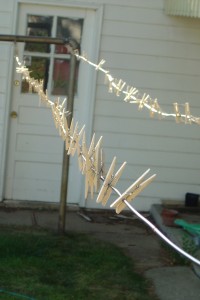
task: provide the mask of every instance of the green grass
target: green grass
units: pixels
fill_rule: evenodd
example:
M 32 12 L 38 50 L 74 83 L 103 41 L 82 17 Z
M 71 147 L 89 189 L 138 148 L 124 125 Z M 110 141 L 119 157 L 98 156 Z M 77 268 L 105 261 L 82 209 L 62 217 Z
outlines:
M 143 277 L 135 272 L 131 259 L 124 255 L 121 250 L 110 244 L 98 241 L 86 235 L 68 234 L 64 236 L 59 236 L 48 232 L 36 231 L 32 232 L 28 230 L 22 231 L 14 229 L 5 229 L 0 231 L 0 299 L 7 300 L 27 299 L 48 300 L 60 300 L 69 299 L 82 300 L 80 299 L 105 300 L 114 299 L 149 300 L 154 299 L 150 292 L 149 285 Z

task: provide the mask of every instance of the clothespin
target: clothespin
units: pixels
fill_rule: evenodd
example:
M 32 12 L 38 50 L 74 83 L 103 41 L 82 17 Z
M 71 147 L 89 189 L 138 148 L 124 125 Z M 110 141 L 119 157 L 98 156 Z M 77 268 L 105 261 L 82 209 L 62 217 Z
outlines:
M 185 124 L 191 124 L 191 116 L 190 109 L 188 101 L 186 104 L 185 102 Z
M 85 140 L 85 134 L 84 134 L 82 142 L 82 151 L 84 159 L 83 165 L 83 169 L 82 172 L 85 176 L 85 198 L 89 197 L 88 196 L 89 189 L 90 187 L 91 197 L 92 199 L 93 197 L 93 191 L 94 193 L 93 184 L 93 178 L 92 163 L 89 156 L 89 152 L 88 152 Z M 91 143 L 93 143 L 92 141 Z
M 65 104 L 67 100 L 65 97 L 63 101 L 60 105 L 60 109 L 63 110 L 65 108 Z
M 157 113 L 158 112 L 156 108 L 157 106 L 158 108 L 158 103 L 156 98 L 151 105 L 150 112 L 150 117 L 153 118 L 155 113 Z
M 138 110 L 141 110 L 144 106 L 147 101 L 148 101 L 149 95 L 147 95 L 144 93 L 141 100 L 139 100 L 139 103 Z
M 63 112 L 61 117 L 62 125 L 62 137 L 64 141 L 66 140 L 68 131 L 69 129 L 67 120 L 66 115 L 68 115 L 69 112 L 64 110 L 66 109 L 64 107 Z
M 78 161 L 79 169 L 82 173 L 83 169 L 83 161 L 84 157 L 83 159 L 82 145 L 79 144 L 79 141 L 77 144 L 77 153 Z M 85 135 L 85 132 L 83 132 L 83 135 Z
M 82 141 L 82 145 L 81 147 L 83 160 L 82 165 L 82 174 L 86 174 L 85 173 L 86 160 L 88 156 L 88 152 L 86 144 L 86 136 L 84 131 Z
M 126 94 L 125 98 L 124 99 L 125 102 L 129 102 L 126 100 L 130 100 L 131 99 L 135 101 L 136 99 L 136 97 L 134 95 L 138 93 L 138 90 L 136 88 L 127 86 L 127 90 L 125 94 Z
M 112 187 L 114 187 L 117 183 L 122 174 L 124 168 L 126 164 L 126 162 L 124 162 L 118 170 L 115 175 L 113 174 L 116 162 L 116 158 L 115 156 L 111 164 L 105 179 L 98 196 L 96 201 L 97 203 L 102 202 L 102 205 L 105 206 L 112 192 Z
M 110 207 L 114 207 L 116 209 L 116 213 L 118 214 L 126 207 L 126 203 L 125 205 L 124 200 L 128 201 L 129 202 L 135 198 L 139 193 L 152 182 L 156 175 L 156 174 L 153 175 L 147 179 L 143 181 L 143 180 L 146 175 L 150 170 L 149 168 L 148 170 L 143 173 L 125 192 L 114 202 L 112 203 Z
M 85 184 L 86 182 L 85 189 L 85 196 L 87 199 L 88 192 L 90 188 L 91 198 L 93 199 L 94 188 L 94 184 L 95 174 L 96 172 L 94 164 L 95 158 L 95 134 L 94 132 L 89 148 L 87 155 L 86 153 L 85 170 Z
M 70 144 L 74 129 L 74 124 L 73 117 L 70 125 L 70 127 L 67 132 L 66 136 L 65 145 L 65 149 L 68 151 Z
M 50 104 L 54 103 L 53 102 L 49 100 L 47 89 L 44 93 L 43 88 L 43 80 L 41 84 L 42 84 L 40 91 L 42 103 L 43 101 L 45 104 L 49 103 Z
M 62 139 L 65 141 L 66 137 L 66 133 L 64 127 L 65 112 L 65 108 L 62 109 L 60 108 L 58 113 L 59 117 L 59 133 Z
M 90 159 L 91 159 L 94 153 L 95 149 L 95 133 L 93 133 L 92 139 L 90 144 L 88 154 Z
M 113 83 L 114 79 L 110 74 L 106 74 L 107 78 L 109 83 L 108 84 L 109 87 L 108 92 L 111 93 L 113 92 Z
M 150 117 L 154 117 L 154 113 L 158 113 L 158 114 L 161 119 L 162 115 L 162 112 L 157 100 L 158 99 L 155 99 L 153 104 L 151 105 L 150 116 Z
M 61 112 L 60 110 L 60 116 L 61 114 L 60 119 L 60 133 L 63 140 L 65 141 L 66 137 L 66 132 L 64 124 L 65 126 L 66 124 L 65 119 L 66 121 L 65 112 L 66 114 L 65 109 L 64 107 Z
M 101 169 L 101 152 L 100 154 L 101 147 L 100 149 L 103 137 L 101 136 L 97 143 L 95 147 L 94 156 L 93 166 L 94 168 L 94 185 L 96 193 L 97 191 L 98 190 L 100 185 Z
M 181 121 L 181 115 L 179 110 L 178 103 L 173 103 L 175 115 L 177 116 L 175 116 L 176 122 L 176 123 L 180 123 Z
M 76 144 L 78 136 L 78 122 L 76 122 L 75 126 L 74 131 L 71 136 L 70 142 L 68 150 L 68 153 L 66 154 L 71 155 L 73 156 L 75 154 L 76 148 Z
M 70 155 L 74 156 L 75 153 L 79 146 L 77 145 L 79 145 L 79 141 L 81 137 L 85 127 L 85 124 L 81 129 L 79 133 L 78 132 L 78 121 L 75 126 L 74 132 L 70 143 L 68 151 L 68 155 Z
M 105 154 L 102 148 L 100 150 L 100 167 L 99 174 L 104 177 L 106 176 L 105 165 Z
M 105 60 L 103 59 L 98 63 L 100 64 L 96 65 L 95 69 L 97 70 L 101 69 L 103 65 L 105 62 Z
M 126 84 L 127 83 L 121 80 L 121 78 L 118 82 L 118 79 L 115 79 L 116 83 L 115 84 L 116 96 L 119 96 L 121 91 L 122 91 L 124 87 Z
M 54 102 L 52 106 L 51 105 L 53 119 L 54 121 L 55 127 L 58 128 L 58 123 L 56 109 L 56 105 Z

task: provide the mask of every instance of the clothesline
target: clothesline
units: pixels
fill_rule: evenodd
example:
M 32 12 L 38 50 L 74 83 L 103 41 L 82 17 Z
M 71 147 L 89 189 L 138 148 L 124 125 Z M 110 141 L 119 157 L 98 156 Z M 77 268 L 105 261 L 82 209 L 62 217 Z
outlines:
M 61 104 L 58 98 L 55 102 L 49 100 L 47 92 L 44 94 L 43 87 L 43 82 L 31 78 L 29 69 L 21 63 L 17 57 L 16 59 L 18 66 L 16 69 L 17 72 L 22 74 L 23 78 L 28 82 L 30 91 L 37 92 L 41 101 L 42 102 L 51 108 L 55 125 L 64 141 L 67 155 L 73 155 L 77 153 L 80 171 L 85 175 L 85 197 L 87 197 L 90 191 L 92 197 L 95 190 L 96 193 L 100 187 L 100 181 L 104 181 L 97 198 L 97 202 L 101 202 L 105 206 L 113 190 L 117 194 L 118 198 L 110 206 L 115 208 L 115 209 L 118 214 L 127 206 L 134 214 L 148 226 L 162 239 L 178 252 L 183 255 L 196 264 L 200 266 L 200 261 L 173 243 L 164 235 L 147 219 L 130 205 L 130 202 L 137 196 L 153 181 L 156 175 L 154 174 L 145 180 L 145 176 L 149 173 L 150 169 L 144 172 L 124 193 L 120 193 L 116 187 L 115 187 L 122 174 L 122 172 L 126 164 L 125 161 L 114 175 L 114 171 L 116 162 L 116 156 L 113 160 L 107 173 L 105 172 L 104 165 L 104 160 L 103 149 L 101 148 L 102 136 L 97 142 L 95 146 L 95 136 L 94 134 L 88 150 L 85 137 L 84 125 L 79 132 L 78 127 L 78 122 L 74 125 L 74 121 L 72 118 L 71 125 L 67 123 L 66 115 L 71 112 L 65 110 L 65 98 Z M 82 137 L 82 145 L 80 143 Z
M 89 60 L 85 54 L 80 54 L 78 50 L 71 49 L 71 53 L 73 54 L 80 60 L 87 63 L 97 70 L 105 74 L 105 81 L 108 85 L 108 91 L 111 93 L 115 92 L 117 97 L 122 96 L 125 102 L 132 104 L 136 104 L 138 106 L 138 110 L 142 110 L 144 108 L 148 109 L 150 113 L 150 117 L 152 118 L 156 115 L 158 115 L 159 119 L 170 117 L 175 118 L 176 123 L 192 124 L 192 123 L 200 125 L 200 117 L 193 116 L 190 111 L 190 106 L 188 102 L 182 104 L 176 103 L 178 102 L 173 103 L 173 112 L 167 112 L 163 111 L 157 99 L 151 98 L 149 94 L 141 93 L 136 87 L 128 85 L 126 82 L 121 79 L 116 78 L 111 74 L 109 70 L 103 68 L 104 63 L 105 65 L 105 60 L 103 59 L 97 64 L 96 64 Z M 182 109 L 185 112 L 181 112 Z

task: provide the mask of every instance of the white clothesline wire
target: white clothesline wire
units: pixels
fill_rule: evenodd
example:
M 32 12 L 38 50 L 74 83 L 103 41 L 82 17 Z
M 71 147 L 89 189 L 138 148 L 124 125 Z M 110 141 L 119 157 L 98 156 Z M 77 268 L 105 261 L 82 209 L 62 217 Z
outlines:
M 76 50 L 70 52 L 75 55 L 77 59 L 87 63 L 97 70 L 105 74 L 105 78 L 109 88 L 109 92 L 115 92 L 117 96 L 123 95 L 125 102 L 138 105 L 138 109 L 140 110 L 144 108 L 148 109 L 150 113 L 150 117 L 155 117 L 153 116 L 157 114 L 160 119 L 167 117 L 171 117 L 175 118 L 176 122 L 179 123 L 192 124 L 192 123 L 200 125 L 200 117 L 193 116 L 190 112 L 190 106 L 188 102 L 182 104 L 176 103 L 178 102 L 173 103 L 173 112 L 169 113 L 162 110 L 159 104 L 157 99 L 152 99 L 149 94 L 139 92 L 137 88 L 126 84 L 126 82 L 121 79 L 118 79 L 111 75 L 109 70 L 107 70 L 102 66 L 105 64 L 105 60 L 103 58 L 97 65 L 88 59 L 86 55 L 82 54 L 82 55 Z M 185 111 L 181 113 L 181 109 Z
M 84 152 L 87 150 L 83 141 L 82 147 L 79 143 L 80 134 L 76 133 L 76 129 L 72 130 L 71 126 L 66 128 L 66 114 L 69 113 L 65 111 L 64 106 L 65 100 L 60 104 L 49 100 L 47 93 L 45 94 L 43 90 L 43 82 L 36 80 L 30 76 L 30 72 L 27 67 L 20 62 L 17 56 L 16 59 L 18 66 L 16 69 L 17 73 L 21 73 L 25 80 L 29 83 L 30 91 L 33 90 L 38 93 L 40 100 L 45 103 L 52 108 L 53 117 L 55 122 L 56 127 L 58 127 L 60 134 L 64 134 L 64 139 L 68 139 L 68 154 L 74 155 L 74 154 L 77 149 L 77 153 L 79 148 L 78 159 L 82 158 L 83 162 L 82 170 L 84 170 L 83 174 L 88 178 L 89 182 L 93 176 L 93 180 L 97 177 L 105 184 L 109 178 L 110 174 L 110 180 L 105 187 L 106 193 L 112 189 L 119 197 L 119 202 L 117 200 L 111 204 L 111 207 L 116 206 L 116 212 L 119 213 L 117 210 L 121 204 L 122 207 L 126 206 L 142 221 L 148 226 L 162 239 L 169 245 L 182 255 L 186 257 L 191 261 L 199 266 L 200 266 L 200 260 L 191 255 L 175 244 L 170 240 L 154 225 L 146 218 L 130 205 L 129 200 L 131 200 L 138 195 L 137 191 L 143 190 L 142 184 L 144 184 L 144 187 L 154 179 L 155 175 L 153 175 L 145 181 L 141 182 L 146 174 L 150 171 L 148 169 L 141 177 L 137 179 L 135 183 L 129 187 L 126 192 L 122 194 L 114 187 L 116 186 L 111 183 L 115 183 L 115 179 L 117 178 L 117 174 L 121 175 L 120 168 L 114 176 L 111 168 L 111 166 L 106 176 L 106 178 L 103 174 L 103 163 L 102 159 L 98 169 L 95 170 L 94 157 L 89 157 L 88 153 Z M 91 150 L 91 153 L 96 153 L 97 145 L 95 149 L 94 144 L 89 151 Z M 90 163 L 90 168 L 91 169 L 87 170 L 87 162 L 88 158 Z M 112 164 L 110 164 L 114 166 L 115 159 L 114 157 Z M 93 187 L 90 186 L 91 190 L 91 195 L 93 192 Z M 70 146 L 72 148 L 70 154 L 69 152 Z M 76 147 L 74 152 L 72 147 Z M 101 138 L 100 141 L 96 144 L 100 144 Z M 81 132 L 82 132 L 84 128 L 83 126 Z

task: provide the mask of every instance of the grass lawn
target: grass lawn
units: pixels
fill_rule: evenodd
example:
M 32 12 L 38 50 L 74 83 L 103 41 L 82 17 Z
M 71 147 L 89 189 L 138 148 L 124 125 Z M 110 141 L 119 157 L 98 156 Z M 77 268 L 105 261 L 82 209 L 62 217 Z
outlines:
M 7 300 L 23 299 L 48 300 L 57 300 L 72 299 L 79 300 L 83 299 L 102 300 L 116 299 L 147 300 L 155 300 L 150 291 L 149 286 L 143 277 L 135 272 L 133 264 L 129 258 L 124 255 L 120 249 L 113 245 L 96 240 L 86 235 L 68 234 L 64 236 L 58 236 L 49 232 L 41 231 L 21 230 L 6 228 L 0 228 L 0 299 Z

